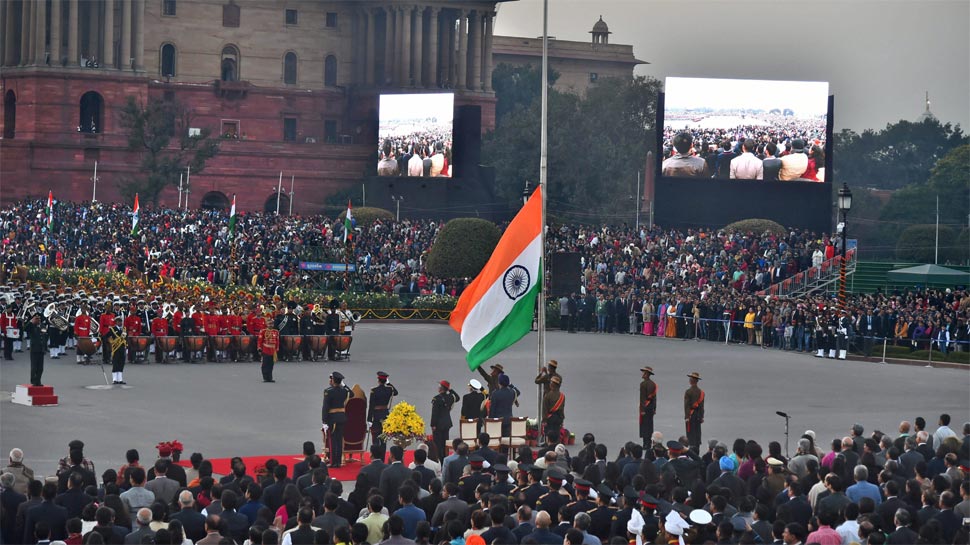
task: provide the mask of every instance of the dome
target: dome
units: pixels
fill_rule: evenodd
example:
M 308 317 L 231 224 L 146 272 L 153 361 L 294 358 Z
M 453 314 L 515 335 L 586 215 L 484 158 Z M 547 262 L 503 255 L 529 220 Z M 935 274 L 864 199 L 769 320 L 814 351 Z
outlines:
M 607 24 L 603 20 L 601 15 L 599 20 L 595 23 L 590 33 L 594 33 L 598 34 L 602 33 L 609 34 L 610 32 Z

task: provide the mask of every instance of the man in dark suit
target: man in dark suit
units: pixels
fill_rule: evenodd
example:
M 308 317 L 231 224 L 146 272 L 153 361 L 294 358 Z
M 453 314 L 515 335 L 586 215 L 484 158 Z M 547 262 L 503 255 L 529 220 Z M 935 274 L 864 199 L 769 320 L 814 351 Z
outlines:
M 19 505 L 16 510 L 16 524 L 14 530 L 15 539 L 9 541 L 10 544 L 21 539 L 23 535 L 26 523 L 26 515 L 29 510 L 42 503 L 42 493 L 43 483 L 35 479 L 28 482 L 27 491 L 27 500 Z
M 807 528 L 808 521 L 812 516 L 812 508 L 805 496 L 801 494 L 801 483 L 797 482 L 791 482 L 788 487 L 788 501 L 779 506 L 777 510 L 776 518 L 791 523 L 797 523 Z
M 894 528 L 894 523 L 896 512 L 900 509 L 909 509 L 907 505 L 898 497 L 899 490 L 899 486 L 896 481 L 887 481 L 883 486 L 884 494 L 886 498 L 876 509 L 876 514 L 880 517 L 883 529 L 887 529 Z
M 16 525 L 16 516 L 19 506 L 27 501 L 27 497 L 19 493 L 13 488 L 15 483 L 15 476 L 11 473 L 4 473 L 0 479 L 0 484 L 3 488 L 3 492 L 0 492 L 0 506 L 2 506 L 3 519 L 0 523 L 0 537 L 2 537 L 4 543 L 14 543 L 18 541 L 23 534 L 15 535 Z
M 907 545 L 917 543 L 918 537 L 918 533 L 908 527 L 911 522 L 910 513 L 905 509 L 898 509 L 894 517 L 895 531 L 889 534 L 886 543 L 889 545 Z
M 958 498 L 952 491 L 946 491 L 941 494 L 940 502 L 941 504 L 941 511 L 931 520 L 936 520 L 940 523 L 941 529 L 945 543 L 952 543 L 956 534 L 962 523 L 962 519 L 953 511 L 958 502 Z
M 303 443 L 303 451 L 304 459 L 294 465 L 293 474 L 293 481 L 298 482 L 299 478 L 309 471 L 309 462 L 311 457 L 315 455 L 315 447 L 312 441 L 307 441 Z
M 155 532 L 149 527 L 152 519 L 152 513 L 150 509 L 146 508 L 140 508 L 136 514 L 135 523 L 136 529 L 126 536 L 124 542 L 127 545 L 137 545 L 142 543 L 145 538 L 150 542 L 154 542 L 154 536 Z
M 905 452 L 899 456 L 900 467 L 900 471 L 903 477 L 910 479 L 915 477 L 915 467 L 918 462 L 922 461 L 926 461 L 923 455 L 917 449 L 917 442 L 916 437 L 911 435 L 906 438 L 904 443 Z
M 82 449 L 71 449 L 69 457 L 71 466 L 60 474 L 57 485 L 57 492 L 60 493 L 66 492 L 68 488 L 68 481 L 72 473 L 78 473 L 82 479 L 82 490 L 88 486 L 97 486 L 97 481 L 94 474 L 83 466 L 84 455 Z
M 378 488 L 380 484 L 380 478 L 387 465 L 381 455 L 384 451 L 386 447 L 384 445 L 372 444 L 370 448 L 371 459 L 370 463 L 360 469 L 359 474 L 364 474 L 367 478 L 368 484 L 368 488 Z
M 389 512 L 393 512 L 398 506 L 398 494 L 400 486 L 410 477 L 412 471 L 403 465 L 403 459 L 404 451 L 399 445 L 394 445 L 389 448 L 391 463 L 380 473 L 379 487 L 382 496 L 387 499 L 386 504 Z
M 479 434 L 478 441 L 480 448 L 472 453 L 472 455 L 476 455 L 481 457 L 491 465 L 498 463 L 499 453 L 489 447 L 490 439 L 489 434 L 482 432 L 484 433 Z M 505 386 L 504 390 L 509 390 Z
M 350 524 L 347 519 L 336 513 L 339 506 L 339 497 L 329 492 L 325 497 L 322 506 L 322 513 L 311 521 L 311 527 L 318 528 L 327 531 L 328 535 L 333 536 L 336 528 L 343 527 L 350 528 Z
M 243 543 L 248 538 L 249 521 L 247 517 L 241 514 L 236 511 L 238 500 L 237 494 L 230 490 L 223 491 L 221 500 L 223 508 L 223 512 L 219 515 L 228 531 L 228 536 L 238 543 Z
M 308 486 L 303 492 L 304 496 L 311 498 L 315 508 L 319 510 L 323 506 L 326 495 L 329 491 L 330 487 L 327 481 L 328 474 L 326 468 L 320 467 L 313 470 L 312 475 L 312 485 Z
M 297 544 L 308 543 L 315 543 L 314 536 L 316 531 L 310 526 L 313 519 L 313 511 L 305 507 L 298 510 L 297 518 L 297 527 L 290 534 L 291 543 Z
M 35 534 L 35 526 L 42 522 L 46 524 L 50 530 L 51 540 L 64 540 L 66 536 L 66 522 L 68 518 L 66 509 L 54 503 L 57 492 L 57 484 L 49 482 L 43 485 L 42 494 L 41 494 L 43 502 L 27 511 L 22 543 L 29 545 L 36 543 Z
M 193 495 L 189 490 L 185 490 L 179 493 L 178 499 L 180 510 L 168 516 L 170 520 L 179 520 L 183 526 L 185 537 L 194 542 L 198 541 L 205 537 L 206 533 L 205 528 L 205 517 L 194 509 L 194 500 Z
M 92 498 L 84 493 L 82 488 L 83 484 L 83 478 L 79 473 L 71 472 L 68 481 L 68 490 L 63 493 L 58 495 L 55 499 L 55 503 L 66 509 L 69 518 L 80 517 L 81 513 L 85 506 L 92 502 Z
M 274 483 L 264 489 L 261 501 L 275 513 L 283 503 L 283 488 L 292 481 L 287 478 L 288 466 L 280 464 L 274 468 Z
M 469 449 L 468 444 L 461 442 L 455 450 L 454 459 L 449 462 L 443 469 L 443 481 L 446 483 L 457 483 L 460 479 L 464 469 L 468 464 L 468 453 Z
M 417 471 L 421 476 L 420 488 L 428 490 L 431 482 L 436 478 L 436 473 L 431 469 L 424 465 L 427 460 L 427 452 L 423 449 L 417 449 L 414 453 L 414 467 L 412 471 Z
M 516 518 L 517 525 L 512 530 L 513 535 L 516 537 L 518 542 L 522 541 L 524 537 L 534 532 L 535 528 L 531 522 L 532 514 L 532 510 L 530 507 L 523 505 L 518 508 Z
M 765 156 L 762 162 L 764 181 L 778 181 L 778 178 L 782 162 L 779 158 L 775 157 L 777 150 L 777 145 L 770 141 L 765 147 Z
M 732 459 L 726 456 L 721 456 L 718 461 L 721 473 L 711 484 L 730 490 L 732 497 L 732 503 L 738 501 L 744 494 L 745 487 L 743 482 L 733 473 L 734 467 L 734 463 Z
M 445 483 L 441 493 L 443 501 L 437 505 L 431 519 L 431 526 L 436 527 L 441 526 L 444 522 L 445 516 L 449 511 L 454 512 L 458 515 L 458 520 L 464 523 L 468 516 L 469 507 L 467 502 L 463 501 L 459 496 L 459 489 L 457 483 Z

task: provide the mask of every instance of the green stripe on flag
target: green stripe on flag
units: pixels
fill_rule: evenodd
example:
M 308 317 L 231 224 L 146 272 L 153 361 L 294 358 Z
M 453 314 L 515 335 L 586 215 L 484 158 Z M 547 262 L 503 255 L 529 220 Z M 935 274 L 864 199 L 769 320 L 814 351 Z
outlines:
M 508 314 L 500 323 L 473 346 L 466 356 L 470 370 L 475 370 L 492 357 L 518 341 L 531 330 L 534 314 L 539 285 L 535 283 L 529 292 L 513 305 Z

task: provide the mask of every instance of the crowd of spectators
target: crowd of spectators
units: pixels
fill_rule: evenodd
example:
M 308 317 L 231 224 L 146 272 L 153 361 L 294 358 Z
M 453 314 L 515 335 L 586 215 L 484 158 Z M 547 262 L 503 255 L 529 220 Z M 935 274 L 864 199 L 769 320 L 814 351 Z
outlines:
M 433 461 L 422 444 L 414 452 L 414 461 L 405 467 L 403 449 L 393 445 L 385 464 L 379 446 L 372 447 L 373 460 L 359 470 L 351 490 L 331 475 L 310 441 L 303 444 L 303 459 L 291 467 L 273 458 L 257 471 L 240 458 L 233 458 L 229 475 L 213 474 L 213 463 L 198 452 L 191 455 L 189 464 L 177 464 L 170 446 L 160 443 L 157 459 L 142 461 L 137 449 L 128 449 L 124 466 L 100 470 L 85 456 L 83 440 L 70 441 L 68 455 L 44 477 L 21 449 L 14 448 L 0 474 L 3 543 L 118 543 L 271 545 L 281 543 L 387 544 L 438 543 L 447 545 L 688 543 L 749 544 L 966 544 L 970 538 L 970 466 L 970 422 L 963 424 L 962 435 L 950 428 L 950 414 L 941 414 L 931 435 L 922 417 L 900 423 L 898 433 L 866 432 L 861 424 L 846 426 L 847 434 L 819 444 L 810 429 L 799 438 L 796 453 L 788 459 L 777 441 L 764 445 L 739 437 L 729 445 L 711 437 L 705 453 L 686 448 L 686 437 L 666 442 L 658 432 L 644 445 L 629 441 L 614 452 L 588 432 L 574 451 L 550 438 L 545 446 L 502 451 L 483 433 L 474 446 L 455 438 L 450 455 Z
M 453 162 L 450 135 L 445 135 L 444 131 L 426 131 L 393 138 L 384 138 L 380 143 L 377 176 L 450 177 Z

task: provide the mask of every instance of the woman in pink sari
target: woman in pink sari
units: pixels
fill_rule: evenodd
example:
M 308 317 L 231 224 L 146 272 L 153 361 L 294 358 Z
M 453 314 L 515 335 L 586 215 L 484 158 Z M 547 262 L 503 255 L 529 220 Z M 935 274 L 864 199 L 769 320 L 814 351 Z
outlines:
M 642 315 L 644 319 L 644 322 L 642 330 L 642 334 L 646 336 L 653 336 L 653 305 L 645 298 L 642 306 Z
M 658 315 L 657 336 L 661 337 L 665 337 L 666 323 L 666 319 L 667 305 L 665 301 L 659 305 Z

